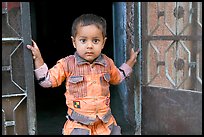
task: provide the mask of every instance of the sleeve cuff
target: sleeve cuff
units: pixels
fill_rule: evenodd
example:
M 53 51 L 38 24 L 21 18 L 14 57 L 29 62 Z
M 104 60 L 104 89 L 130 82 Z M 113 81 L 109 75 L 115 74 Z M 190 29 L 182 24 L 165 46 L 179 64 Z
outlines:
M 132 71 L 132 68 L 128 65 L 125 63 L 123 63 L 120 67 L 120 69 L 124 70 L 126 77 L 128 77 Z
M 48 73 L 48 68 L 46 64 L 45 63 L 37 69 L 34 70 L 35 74 L 35 75 L 38 81 L 40 78 L 46 77 L 47 71 Z

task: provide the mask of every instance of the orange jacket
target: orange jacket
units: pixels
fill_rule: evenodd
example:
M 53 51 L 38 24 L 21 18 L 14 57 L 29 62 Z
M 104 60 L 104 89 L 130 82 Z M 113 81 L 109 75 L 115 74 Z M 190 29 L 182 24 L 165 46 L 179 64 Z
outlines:
M 76 52 L 75 55 L 71 55 L 59 60 L 55 66 L 48 70 L 48 74 L 46 79 L 50 82 L 52 87 L 56 87 L 62 84 L 62 83 L 66 78 L 66 90 L 65 94 L 66 99 L 66 103 L 68 107 L 68 113 L 69 117 L 77 121 L 88 125 L 94 122 L 97 115 L 103 122 L 107 123 L 109 119 L 112 114 L 109 105 L 110 101 L 110 97 L 109 84 L 119 84 L 124 78 L 123 74 L 119 70 L 114 64 L 114 62 L 109 58 L 106 55 L 102 54 L 91 64 L 79 56 Z M 127 76 L 132 71 L 130 67 Z

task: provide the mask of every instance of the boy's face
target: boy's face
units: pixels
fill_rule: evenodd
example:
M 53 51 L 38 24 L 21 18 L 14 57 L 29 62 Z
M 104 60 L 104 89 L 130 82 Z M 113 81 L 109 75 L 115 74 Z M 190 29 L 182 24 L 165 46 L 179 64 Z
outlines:
M 71 36 L 73 44 L 73 45 L 79 55 L 79 56 L 83 58 L 91 63 L 93 62 L 93 60 L 99 56 L 104 46 L 106 40 L 106 36 L 105 39 L 102 34 L 102 31 L 94 25 L 82 26 L 79 25 L 77 28 L 77 30 L 76 37 Z

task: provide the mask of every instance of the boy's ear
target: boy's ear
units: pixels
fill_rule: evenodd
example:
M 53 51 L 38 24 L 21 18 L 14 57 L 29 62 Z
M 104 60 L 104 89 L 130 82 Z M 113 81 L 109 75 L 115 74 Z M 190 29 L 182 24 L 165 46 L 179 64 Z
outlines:
M 105 43 L 107 39 L 107 37 L 105 37 L 103 41 L 103 49 L 105 44 Z
M 71 37 L 73 46 L 75 47 L 73 48 L 76 48 L 75 41 L 74 37 L 72 35 Z

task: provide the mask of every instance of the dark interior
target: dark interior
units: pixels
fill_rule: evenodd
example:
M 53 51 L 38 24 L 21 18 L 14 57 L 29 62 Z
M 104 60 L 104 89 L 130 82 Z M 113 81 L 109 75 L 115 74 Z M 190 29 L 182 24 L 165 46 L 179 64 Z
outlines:
M 84 13 L 93 13 L 104 17 L 107 21 L 107 37 L 108 37 L 103 53 L 104 53 L 113 59 L 113 35 L 112 6 L 112 2 L 100 2 L 98 1 L 94 3 L 83 2 L 79 1 L 75 2 L 65 2 L 67 3 L 59 2 L 45 2 L 31 2 L 31 14 L 32 36 L 33 40 L 35 40 L 41 52 L 43 58 L 49 68 L 53 66 L 57 61 L 63 57 L 73 54 L 75 50 L 72 45 L 71 40 L 71 26 L 74 19 L 80 15 Z M 60 87 L 54 88 L 48 88 L 48 89 L 40 87 L 35 81 L 36 108 L 37 118 L 37 133 L 40 135 L 60 135 L 66 118 L 65 119 L 67 109 L 64 96 L 65 88 L 64 83 Z M 116 119 L 119 125 L 123 128 L 123 132 L 130 130 L 125 123 L 122 125 L 123 121 L 124 121 L 121 115 L 122 111 L 120 98 L 117 92 L 112 92 L 111 95 L 112 100 L 111 101 L 112 112 Z M 111 86 L 111 90 L 115 90 L 113 86 Z M 128 134 L 132 134 L 129 131 Z

